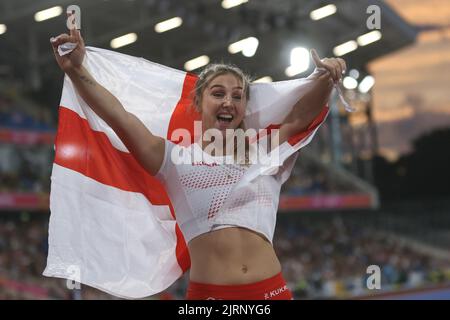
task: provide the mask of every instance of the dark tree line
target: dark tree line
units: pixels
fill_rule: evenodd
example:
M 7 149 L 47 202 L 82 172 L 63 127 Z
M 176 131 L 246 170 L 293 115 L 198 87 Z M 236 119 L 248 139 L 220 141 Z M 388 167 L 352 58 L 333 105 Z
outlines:
M 392 163 L 380 156 L 374 157 L 374 168 L 375 184 L 379 188 L 381 197 L 387 200 L 391 199 L 396 200 L 411 198 L 450 197 L 450 128 L 446 129 L 439 129 L 423 135 L 417 138 L 413 142 L 413 151 L 409 154 L 401 156 L 396 162 Z

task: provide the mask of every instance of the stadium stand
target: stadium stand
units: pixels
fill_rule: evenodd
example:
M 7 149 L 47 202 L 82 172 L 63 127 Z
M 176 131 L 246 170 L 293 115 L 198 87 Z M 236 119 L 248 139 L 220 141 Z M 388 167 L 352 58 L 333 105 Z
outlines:
M 389 208 L 384 211 L 346 212 L 303 212 L 280 214 L 274 241 L 275 249 L 279 256 L 288 285 L 293 289 L 296 299 L 333 299 L 350 298 L 409 289 L 425 288 L 450 284 L 449 250 L 424 244 L 420 241 L 420 237 L 409 237 L 407 241 L 397 226 L 398 218 L 402 211 Z M 0 299 L 72 299 L 77 298 L 75 291 L 67 289 L 65 280 L 44 278 L 41 274 L 45 264 L 47 245 L 47 214 L 14 213 L 2 214 L 0 226 Z M 187 273 L 164 293 L 151 299 L 182 299 L 186 293 Z M 370 265 L 378 265 L 381 270 L 381 290 L 367 290 L 366 283 L 368 275 L 366 268 Z M 118 299 L 100 291 L 83 285 L 79 297 L 85 299 Z M 434 213 L 435 218 L 444 217 L 447 213 L 441 208 L 437 208 Z M 425 226 L 418 235 L 432 231 Z M 441 227 L 450 230 L 449 224 Z M 404 213 L 403 221 L 409 217 Z M 422 228 L 419 222 L 415 228 Z

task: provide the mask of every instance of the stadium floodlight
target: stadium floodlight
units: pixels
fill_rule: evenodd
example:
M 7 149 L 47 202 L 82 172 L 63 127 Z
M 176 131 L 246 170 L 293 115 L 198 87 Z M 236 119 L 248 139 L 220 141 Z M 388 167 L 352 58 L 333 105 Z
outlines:
M 63 10 L 64 9 L 60 6 L 54 6 L 54 7 L 40 11 L 36 12 L 34 16 L 34 18 L 36 22 L 40 22 L 46 20 L 56 17 L 62 14 Z
M 305 71 L 309 68 L 310 63 L 309 52 L 306 48 L 301 47 L 297 47 L 291 50 L 290 59 L 290 63 L 291 65 L 285 70 L 285 74 L 290 77 L 294 76 Z
M 301 73 L 305 71 L 305 70 L 300 68 L 297 66 L 291 66 L 293 65 L 286 67 L 285 72 L 286 76 L 291 77 L 292 77 Z
M 6 32 L 7 28 L 5 24 L 0 24 L 0 35 Z
M 154 28 L 157 33 L 162 33 L 178 27 L 182 25 L 183 21 L 182 18 L 178 17 L 173 17 L 173 18 L 157 23 Z
M 356 41 L 352 40 L 351 40 L 334 47 L 333 52 L 335 56 L 341 56 L 346 54 L 357 49 L 358 45 Z
M 358 85 L 358 84 L 357 80 L 349 76 L 348 76 L 343 79 L 343 86 L 347 89 L 355 89 Z
M 249 37 L 244 39 L 243 39 L 233 43 L 228 46 L 228 49 L 229 53 L 234 54 L 239 53 L 237 52 L 242 52 L 243 56 L 250 57 L 254 55 L 258 47 L 259 43 L 258 39 L 254 37 Z
M 254 83 L 268 83 L 273 82 L 273 79 L 269 76 L 266 76 L 262 77 L 252 82 Z
M 259 43 L 258 39 L 254 37 L 248 37 L 244 47 L 241 53 L 246 57 L 250 57 L 254 56 L 258 47 Z
M 373 76 L 367 75 L 361 82 L 358 87 L 358 90 L 362 93 L 367 93 L 373 86 L 375 82 L 375 80 Z
M 337 10 L 335 5 L 334 4 L 330 4 L 323 7 L 317 9 L 310 12 L 310 18 L 313 20 L 319 20 L 331 15 L 335 14 Z
M 246 38 L 233 43 L 228 46 L 228 50 L 230 54 L 235 54 L 243 50 L 245 43 L 246 42 L 248 38 Z
M 306 48 L 302 47 L 296 47 L 291 50 L 290 57 L 290 62 L 291 66 L 296 66 L 300 68 L 304 68 L 304 70 L 308 70 L 310 61 L 309 56 L 310 58 L 309 52 Z
M 208 64 L 210 60 L 208 56 L 207 55 L 204 55 L 197 57 L 188 61 L 184 64 L 184 69 L 188 71 L 191 71 L 204 66 Z
M 248 0 L 223 0 L 221 4 L 224 9 L 229 9 L 231 8 L 242 4 L 248 2 Z
M 364 46 L 379 40 L 382 36 L 381 32 L 377 30 L 375 30 L 368 33 L 362 35 L 357 38 L 357 42 L 360 46 Z
M 137 41 L 137 34 L 135 33 L 128 33 L 128 34 L 112 39 L 110 43 L 110 46 L 115 49 L 128 45 Z

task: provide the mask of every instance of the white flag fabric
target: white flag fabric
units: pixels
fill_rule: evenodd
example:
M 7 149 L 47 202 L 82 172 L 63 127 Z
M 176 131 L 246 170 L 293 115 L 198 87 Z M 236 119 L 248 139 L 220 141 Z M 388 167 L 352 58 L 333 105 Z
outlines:
M 143 169 L 108 125 L 94 113 L 77 93 L 70 80 L 66 75 L 59 110 L 58 129 L 55 144 L 55 157 L 51 178 L 49 238 L 49 248 L 45 276 L 71 279 L 123 298 L 141 298 L 159 293 L 175 282 L 191 266 L 185 241 L 175 219 L 176 215 L 162 184 Z M 88 46 L 84 65 L 97 81 L 117 97 L 126 110 L 136 115 L 153 134 L 169 139 L 174 129 L 185 128 L 193 133 L 193 121 L 201 119 L 192 106 L 192 91 L 197 79 L 196 75 L 153 63 L 144 59 Z M 310 79 L 297 79 L 288 81 L 251 84 L 245 122 L 246 128 L 262 129 L 278 127 L 296 102 L 309 88 Z M 283 172 L 286 181 L 296 157 L 290 157 L 302 147 L 309 143 L 319 127 L 327 117 L 329 109 L 326 105 L 322 112 L 304 132 L 299 133 L 281 146 L 280 161 L 290 158 L 290 167 Z M 245 179 L 250 180 L 270 169 L 256 167 Z

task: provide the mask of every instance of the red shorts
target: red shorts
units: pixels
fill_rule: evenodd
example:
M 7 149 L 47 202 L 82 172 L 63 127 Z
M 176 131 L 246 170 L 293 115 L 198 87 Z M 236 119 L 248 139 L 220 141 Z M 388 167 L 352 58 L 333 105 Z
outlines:
M 280 273 L 272 277 L 255 283 L 239 285 L 219 285 L 198 283 L 190 281 L 188 286 L 186 299 L 189 300 L 291 300 L 293 299 L 291 291 L 287 287 L 286 283 L 281 273 Z

